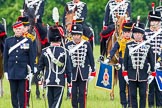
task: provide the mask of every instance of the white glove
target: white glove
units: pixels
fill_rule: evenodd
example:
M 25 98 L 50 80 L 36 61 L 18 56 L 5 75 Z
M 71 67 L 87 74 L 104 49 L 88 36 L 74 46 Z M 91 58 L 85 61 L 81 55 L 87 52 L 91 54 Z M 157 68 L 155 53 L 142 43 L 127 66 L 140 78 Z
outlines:
M 160 63 L 158 61 L 155 65 L 156 70 L 157 69 L 160 68 Z
M 153 81 L 154 77 L 155 76 L 149 75 L 147 79 L 148 80 L 148 84 L 149 84 Z
M 32 79 L 33 74 L 31 73 L 29 73 L 26 77 L 26 79 Z
M 129 84 L 129 81 L 128 76 L 124 76 L 124 78 L 127 84 Z
M 71 95 L 72 87 L 68 87 L 68 90 Z
M 46 81 L 46 85 L 51 81 L 47 78 Z
M 103 62 L 107 64 L 110 62 L 110 59 L 108 58 Z
M 34 67 L 34 72 L 35 74 L 38 70 L 37 67 Z
M 89 76 L 88 79 L 89 83 L 90 82 L 94 79 L 94 76 Z
M 8 80 L 8 73 L 6 71 L 4 74 L 7 80 Z
M 31 73 L 31 68 L 28 64 L 27 66 L 27 69 L 28 73 Z
M 104 61 L 104 56 L 103 55 L 99 55 L 101 56 L 99 57 L 98 62 Z
M 68 90 L 71 95 L 72 88 L 72 84 L 68 84 Z

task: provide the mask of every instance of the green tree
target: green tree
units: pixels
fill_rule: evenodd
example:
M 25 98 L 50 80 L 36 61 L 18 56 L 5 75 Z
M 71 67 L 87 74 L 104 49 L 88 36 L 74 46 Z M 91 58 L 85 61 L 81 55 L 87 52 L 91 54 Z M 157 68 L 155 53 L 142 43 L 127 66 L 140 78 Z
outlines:
M 97 43 L 98 41 L 99 43 L 99 32 L 101 31 L 102 27 L 103 19 L 105 11 L 105 7 L 108 1 L 109 0 L 81 0 L 87 3 L 88 9 L 88 13 L 86 22 L 88 22 L 90 26 L 91 25 L 94 30 Z M 3 18 L 5 18 L 7 22 L 7 30 L 9 35 L 13 34 L 12 33 L 12 25 L 16 20 L 19 15 L 20 17 L 20 11 L 18 10 L 22 9 L 23 5 L 23 0 L 0 0 L 0 19 Z M 141 16 L 141 22 L 146 23 L 147 18 L 148 14 L 151 9 L 151 3 L 154 2 L 156 7 L 159 6 L 159 0 L 158 1 L 152 0 L 129 0 L 131 1 L 132 13 L 132 19 L 135 23 L 137 16 Z M 52 19 L 52 11 L 53 7 L 57 7 L 59 9 L 60 17 L 60 22 L 62 22 L 62 18 L 64 10 L 65 3 L 71 0 L 46 0 L 44 16 L 43 17 L 43 22 L 46 24 L 53 25 L 54 23 Z

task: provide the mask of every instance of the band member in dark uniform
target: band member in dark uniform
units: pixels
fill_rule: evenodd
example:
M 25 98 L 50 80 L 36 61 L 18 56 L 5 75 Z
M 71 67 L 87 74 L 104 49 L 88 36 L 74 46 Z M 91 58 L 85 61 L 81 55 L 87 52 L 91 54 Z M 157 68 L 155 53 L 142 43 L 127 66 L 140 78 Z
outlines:
M 72 72 L 70 58 L 68 52 L 65 48 L 66 47 L 61 46 L 61 41 L 63 37 L 63 35 L 60 30 L 58 26 L 52 26 L 49 28 L 48 37 L 50 42 L 50 46 L 46 48 L 43 49 L 42 52 L 39 62 L 38 70 L 38 74 L 40 71 L 44 71 L 45 79 L 46 79 L 45 82 L 48 88 L 47 95 L 49 108 L 60 108 L 61 106 L 64 89 L 65 83 L 65 75 L 66 73 L 68 83 L 71 83 L 71 70 Z M 44 70 L 45 68 L 45 72 Z
M 66 23 L 65 21 L 67 10 L 66 11 L 67 7 L 69 10 L 75 10 L 76 8 L 75 15 L 75 19 L 74 19 L 76 24 L 81 24 L 83 28 L 83 34 L 82 38 L 83 38 L 88 41 L 90 41 L 92 48 L 93 50 L 93 42 L 94 34 L 92 28 L 91 28 L 87 26 L 85 21 L 86 19 L 88 10 L 87 9 L 87 5 L 86 3 L 79 0 L 72 0 L 69 2 L 67 2 L 65 8 L 63 16 L 63 25 L 67 25 L 64 23 Z
M 132 34 L 131 29 L 132 29 L 132 25 L 133 23 L 131 22 L 127 22 L 129 23 L 124 23 L 123 26 L 122 32 L 123 31 L 122 39 L 116 42 L 114 46 L 110 52 L 110 54 L 108 58 L 103 62 L 107 63 L 110 62 L 114 55 L 115 55 L 116 51 L 119 51 L 119 62 L 122 66 L 123 64 L 123 60 L 126 46 L 126 42 L 127 43 L 134 40 L 131 38 Z M 121 104 L 123 108 L 126 108 L 129 101 L 127 102 L 126 91 L 126 83 L 123 76 L 122 77 L 122 72 L 123 68 L 121 66 L 120 70 L 118 70 L 119 85 L 120 91 L 120 98 Z M 128 98 L 129 99 L 129 95 Z
M 33 44 L 33 53 L 35 61 L 36 61 L 37 51 L 36 41 L 36 37 L 28 32 L 30 27 L 30 25 L 29 20 L 27 16 L 22 17 L 21 15 L 20 18 L 19 16 L 17 20 L 22 22 L 24 26 L 24 31 L 23 36 L 28 38 L 31 39 L 31 40 Z M 30 88 L 29 86 L 28 89 L 26 92 L 27 92 L 27 106 L 29 106 L 30 94 L 31 91 Z M 40 93 L 38 89 L 36 89 L 36 91 L 37 99 L 39 97 Z M 31 82 L 32 78 L 31 77 L 30 81 L 26 82 L 29 84 L 30 87 L 31 84 Z M 34 65 L 34 74 L 36 72 L 36 68 Z M 35 88 L 38 88 L 38 84 L 36 85 L 37 87 Z
M 82 40 L 81 37 L 83 34 L 83 32 L 82 25 L 78 24 L 72 26 L 72 31 L 71 31 L 73 39 L 74 40 L 66 44 L 66 47 L 69 51 L 71 57 L 72 67 L 72 107 L 75 108 L 86 108 L 86 97 L 87 85 L 86 87 L 88 79 L 90 80 L 94 78 L 96 73 L 95 70 L 95 66 L 93 54 L 91 46 L 89 43 L 89 42 Z M 89 69 L 89 68 L 91 68 L 90 72 Z
M 29 20 L 27 16 L 21 17 L 22 16 L 18 17 L 18 21 L 21 21 L 23 23 L 24 27 L 24 31 L 23 36 L 28 38 L 31 39 L 32 43 L 33 41 L 33 46 L 34 52 L 33 50 L 34 56 L 35 59 L 36 57 L 36 53 L 37 55 L 36 48 L 36 37 L 27 31 L 29 31 L 29 29 L 30 25 Z
M 86 19 L 87 15 L 87 4 L 86 3 L 79 0 L 73 0 L 71 1 L 66 3 L 65 9 L 67 5 L 68 9 L 71 9 L 75 7 L 76 6 L 77 6 L 76 15 L 76 20 L 80 21 L 79 20 L 81 21 L 81 19 L 83 24 Z M 63 20 L 63 25 L 65 25 L 65 20 L 66 10 L 64 11 Z
M 145 42 L 143 40 L 144 30 L 144 24 L 140 23 L 136 23 L 133 28 L 133 33 L 134 41 L 127 43 L 126 46 L 125 54 L 124 59 L 124 71 L 122 72 L 125 80 L 129 85 L 130 100 L 131 106 L 133 108 L 138 108 L 137 92 L 137 88 L 139 88 L 139 107 L 142 108 L 146 108 L 146 96 L 147 84 L 151 84 L 150 83 L 156 75 L 156 73 L 154 67 L 155 65 L 153 52 L 150 44 L 147 43 L 143 44 L 141 44 Z M 150 66 L 150 71 L 149 68 L 149 64 Z M 139 47 L 139 44 L 140 45 L 142 46 Z M 138 46 L 138 49 L 137 47 Z
M 102 55 L 103 56 L 104 56 L 106 52 L 106 42 L 110 35 L 111 37 L 114 31 L 115 27 L 114 23 L 118 20 L 117 19 L 116 15 L 121 16 L 127 16 L 127 20 L 130 20 L 131 14 L 131 10 L 130 1 L 128 0 L 109 0 L 105 8 L 105 13 L 103 23 L 103 29 L 101 33 L 100 34 L 101 36 L 100 51 L 101 56 L 102 54 L 101 59 L 102 61 L 103 59 Z
M 149 22 L 149 29 L 146 29 L 145 32 L 145 39 L 147 40 L 151 38 L 161 27 L 161 15 L 160 11 L 150 11 L 148 16 Z M 149 86 L 148 102 L 150 108 L 153 108 L 155 104 L 156 106 L 157 107 L 162 107 L 162 90 L 161 92 L 158 88 L 158 86 L 156 81 L 155 78 Z M 150 43 L 153 50 L 154 56 L 155 57 L 154 60 L 156 64 L 158 61 L 159 56 L 160 56 L 162 44 L 162 32 L 161 32 L 148 43 Z M 155 103 L 156 101 L 156 105 Z
M 24 8 L 24 15 L 22 16 L 27 16 L 29 17 L 29 21 L 31 25 L 29 33 L 32 33 L 34 30 L 36 33 L 36 34 L 41 42 L 41 47 L 43 48 L 48 46 L 49 45 L 47 41 L 48 41 L 47 38 L 47 28 L 43 23 L 42 18 L 44 13 L 45 1 L 46 0 L 25 0 L 24 3 L 23 10 Z
M 42 19 L 44 12 L 45 1 L 43 0 L 24 0 L 24 4 L 23 7 L 24 11 L 27 11 L 29 7 L 30 8 L 34 8 L 35 12 L 35 17 L 36 15 L 37 21 L 38 23 L 42 23 Z
M 26 89 L 27 84 L 25 83 L 27 78 L 31 77 L 33 72 L 34 66 L 34 64 L 33 45 L 31 40 L 27 38 L 22 36 L 23 34 L 24 27 L 22 23 L 23 22 L 16 22 L 13 26 L 13 30 L 15 34 L 13 37 L 10 37 L 5 40 L 4 55 L 4 70 L 8 75 L 8 79 L 10 84 L 11 96 L 11 100 L 13 108 L 24 108 L 25 105 L 26 107 L 26 102 L 25 100 L 27 96 L 25 95 Z

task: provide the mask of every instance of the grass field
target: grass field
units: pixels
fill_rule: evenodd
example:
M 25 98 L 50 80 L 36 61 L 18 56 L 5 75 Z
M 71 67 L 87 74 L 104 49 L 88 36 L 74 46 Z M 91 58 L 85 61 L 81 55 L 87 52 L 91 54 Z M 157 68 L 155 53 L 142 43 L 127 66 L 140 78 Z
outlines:
M 113 101 L 110 100 L 109 92 L 98 88 L 95 85 L 96 81 L 96 77 L 94 80 L 89 83 L 88 90 L 87 104 L 87 108 L 121 108 L 119 96 L 119 91 L 118 86 L 119 85 L 115 86 L 115 100 Z M 4 78 L 3 82 L 4 88 L 4 96 L 0 98 L 0 108 L 12 108 L 11 104 L 10 93 L 9 82 Z M 35 85 L 32 85 L 32 93 L 33 107 L 31 106 L 30 108 L 45 108 L 45 102 L 41 96 L 41 100 L 37 100 L 35 94 Z M 71 102 L 70 100 L 66 100 L 66 88 L 65 90 L 63 100 L 61 108 L 72 108 L 71 106 Z M 95 62 L 96 61 L 99 56 L 99 46 L 96 46 L 94 49 Z M 99 64 L 95 63 L 97 64 L 97 73 L 99 69 Z M 30 101 L 30 106 L 31 104 L 31 99 Z M 42 93 L 42 89 L 40 89 L 41 91 Z M 46 101 L 47 103 L 47 98 Z

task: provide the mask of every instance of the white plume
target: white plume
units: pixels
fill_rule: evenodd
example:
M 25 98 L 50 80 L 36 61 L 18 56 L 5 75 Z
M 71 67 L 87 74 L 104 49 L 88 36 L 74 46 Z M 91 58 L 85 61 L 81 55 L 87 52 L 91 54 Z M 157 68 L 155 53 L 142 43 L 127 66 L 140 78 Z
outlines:
M 137 20 L 140 20 L 140 16 L 137 16 Z
M 23 16 L 24 10 L 22 9 L 20 9 L 21 16 Z
M 140 16 L 137 16 L 137 23 L 136 25 L 138 28 L 140 20 Z
M 59 22 L 59 14 L 58 9 L 59 8 L 55 7 L 53 9 L 52 17 L 55 23 L 58 22 Z

